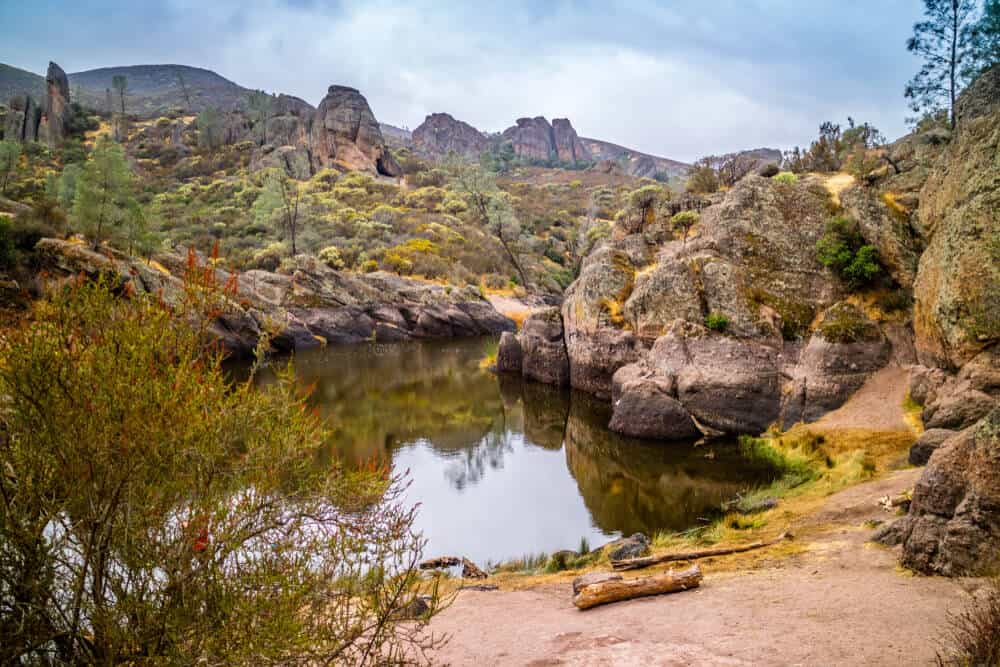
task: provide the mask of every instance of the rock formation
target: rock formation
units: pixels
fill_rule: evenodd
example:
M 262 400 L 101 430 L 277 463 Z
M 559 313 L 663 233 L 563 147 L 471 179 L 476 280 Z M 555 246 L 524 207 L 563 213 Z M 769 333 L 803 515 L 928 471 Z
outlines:
M 15 96 L 10 100 L 6 116 L 3 135 L 6 140 L 21 142 L 37 140 L 41 111 L 31 96 Z
M 65 126 L 69 112 L 70 98 L 69 82 L 66 74 L 59 65 L 49 62 L 46 79 L 46 95 L 43 109 L 41 113 L 38 134 L 38 140 L 53 148 L 60 144 L 65 138 Z
M 365 99 L 358 90 L 344 86 L 334 85 L 329 87 L 327 94 L 318 107 L 312 126 L 311 150 L 314 167 L 319 169 L 339 164 L 351 169 L 361 170 L 396 177 L 402 174 L 401 169 L 392 157 L 384 141 L 377 121 Z
M 489 148 L 489 141 L 485 135 L 467 123 L 457 120 L 447 113 L 436 113 L 428 115 L 425 119 L 412 133 L 412 143 L 419 152 L 435 157 L 443 157 L 452 152 L 464 157 L 476 158 Z
M 914 280 L 916 352 L 922 365 L 912 372 L 910 398 L 923 405 L 922 417 L 928 429 L 910 451 L 912 463 L 928 462 L 916 486 L 908 515 L 880 532 L 875 539 L 888 544 L 902 544 L 902 563 L 918 571 L 952 576 L 994 574 L 1000 571 L 1000 284 L 1000 178 L 996 157 L 1000 152 L 1000 66 L 994 66 L 961 94 L 957 105 L 958 125 L 954 136 L 930 137 L 931 144 L 944 146 L 930 166 L 921 168 L 926 177 L 919 194 L 915 225 L 928 246 L 919 259 Z
M 589 151 L 581 141 L 568 119 L 555 119 L 551 125 L 543 116 L 532 118 L 521 118 L 516 120 L 516 125 L 504 131 L 502 135 L 503 140 L 510 141 L 516 154 L 523 159 L 546 162 L 555 160 L 566 162 L 590 161 L 592 157 Z
M 244 272 L 236 278 L 237 297 L 227 300 L 211 331 L 229 353 L 238 356 L 251 356 L 263 331 L 271 332 L 271 346 L 280 351 L 293 351 L 321 345 L 370 341 L 389 342 L 416 339 L 498 334 L 516 328 L 513 322 L 500 314 L 472 288 L 446 290 L 443 286 L 413 281 L 388 273 L 355 274 L 334 271 L 313 257 L 301 255 L 293 259 L 292 268 L 282 274 L 256 270 Z M 36 248 L 39 264 L 51 279 L 70 279 L 76 276 L 112 275 L 123 283 L 129 282 L 136 291 L 160 294 L 168 303 L 180 294 L 187 261 L 181 254 L 167 253 L 155 256 L 159 267 L 117 253 L 109 256 L 66 241 L 44 238 Z M 224 286 L 233 276 L 219 269 L 216 274 L 216 283 Z
M 622 229 L 585 259 L 579 276 L 566 292 L 558 323 L 553 313 L 545 313 L 548 334 L 562 327 L 571 386 L 613 401 L 612 429 L 631 435 L 652 438 L 689 438 L 698 433 L 759 433 L 775 422 L 812 421 L 843 403 L 869 376 L 894 358 L 907 355 L 905 321 L 871 320 L 866 312 L 847 301 L 844 285 L 816 259 L 815 247 L 829 215 L 830 194 L 810 178 L 789 186 L 751 174 L 702 213 L 695 238 L 661 243 L 664 232 L 655 225 L 632 234 Z M 551 358 L 522 354 L 522 374 L 548 382 Z M 560 349 L 553 336 L 541 337 L 526 325 L 520 336 L 522 351 L 544 337 L 549 349 Z M 708 314 L 724 317 L 723 332 L 705 326 Z

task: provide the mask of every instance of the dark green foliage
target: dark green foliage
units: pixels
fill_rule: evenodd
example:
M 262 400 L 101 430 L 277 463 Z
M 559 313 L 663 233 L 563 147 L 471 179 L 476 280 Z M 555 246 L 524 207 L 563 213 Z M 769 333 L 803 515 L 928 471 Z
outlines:
M 16 259 L 16 253 L 11 219 L 4 217 L 0 217 L 0 270 L 8 270 L 14 266 Z
M 856 223 L 848 218 L 838 216 L 829 221 L 825 234 L 816 244 L 817 258 L 823 265 L 835 271 L 841 279 L 845 281 L 851 289 L 857 289 L 869 284 L 882 273 L 883 269 L 876 248 L 865 243 Z
M 991 67 L 1000 63 L 1000 0 L 986 0 L 983 9 L 983 13 L 979 21 L 975 23 L 972 29 L 970 48 L 970 55 L 965 74 L 971 78 Z
M 721 313 L 714 312 L 709 314 L 705 318 L 705 326 L 714 331 L 721 332 L 727 331 L 730 321 L 728 317 Z
M 65 120 L 65 129 L 69 137 L 80 138 L 88 131 L 92 131 L 98 129 L 99 123 L 97 119 L 77 102 L 72 102 L 69 107 Z
M 951 126 L 955 126 L 955 104 L 958 94 L 968 81 L 968 66 L 971 60 L 970 46 L 973 40 L 973 22 L 975 18 L 976 0 L 924 0 L 924 20 L 914 25 L 914 33 L 907 43 L 907 49 L 923 60 L 921 70 L 906 84 L 905 95 L 915 112 L 945 108 L 949 111 Z

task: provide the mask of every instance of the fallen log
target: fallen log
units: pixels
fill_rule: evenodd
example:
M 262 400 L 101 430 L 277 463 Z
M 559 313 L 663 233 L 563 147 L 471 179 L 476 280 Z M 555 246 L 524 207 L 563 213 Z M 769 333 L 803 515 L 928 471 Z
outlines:
M 437 558 L 426 560 L 419 564 L 419 569 L 423 570 L 430 569 L 439 569 L 456 566 L 462 564 L 462 558 L 454 556 L 443 556 Z
M 698 587 L 703 577 L 700 567 L 695 565 L 690 568 L 676 573 L 672 571 L 665 574 L 629 580 L 609 580 L 582 587 L 573 600 L 575 606 L 582 610 L 605 604 L 648 596 L 680 592 Z
M 623 560 L 612 561 L 611 564 L 614 570 L 622 571 L 646 568 L 663 562 L 686 561 L 745 552 L 775 545 L 792 536 L 787 533 L 782 533 L 777 539 L 770 541 L 760 541 L 737 547 L 731 547 L 711 548 L 697 551 L 663 554 Z
M 463 556 L 462 561 L 463 568 L 462 573 L 462 578 L 483 579 L 488 578 L 488 574 L 476 566 L 473 562 Z

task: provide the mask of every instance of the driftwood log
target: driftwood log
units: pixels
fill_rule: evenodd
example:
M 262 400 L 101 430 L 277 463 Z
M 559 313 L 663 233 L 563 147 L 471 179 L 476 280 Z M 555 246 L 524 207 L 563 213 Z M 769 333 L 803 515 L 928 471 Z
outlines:
M 773 541 L 760 541 L 737 547 L 730 547 L 712 548 L 696 551 L 663 554 L 623 560 L 611 561 L 613 569 L 620 571 L 646 568 L 661 563 L 679 561 L 687 561 L 710 557 L 741 553 L 774 545 L 792 537 L 787 533 L 783 533 Z
M 423 561 L 419 565 L 419 569 L 423 570 L 430 569 L 439 569 L 456 566 L 462 564 L 462 558 L 454 556 L 444 556 Z
M 695 565 L 690 568 L 679 572 L 671 571 L 665 574 L 628 580 L 609 580 L 582 587 L 573 599 L 574 605 L 582 610 L 605 604 L 648 596 L 679 592 L 699 587 L 703 576 L 699 566 Z

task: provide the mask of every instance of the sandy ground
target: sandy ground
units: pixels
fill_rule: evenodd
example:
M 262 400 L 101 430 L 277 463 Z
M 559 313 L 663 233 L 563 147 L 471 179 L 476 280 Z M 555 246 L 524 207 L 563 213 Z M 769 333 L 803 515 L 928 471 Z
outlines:
M 796 520 L 794 531 L 801 550 L 795 554 L 769 556 L 764 552 L 741 569 L 723 567 L 723 559 L 699 561 L 706 576 L 701 588 L 684 593 L 630 601 L 581 612 L 572 605 L 570 583 L 546 584 L 529 590 L 486 592 L 462 591 L 451 606 L 432 622 L 431 630 L 452 637 L 435 659 L 454 665 L 580 665 L 597 666 L 668 665 L 930 665 L 948 612 L 964 608 L 978 581 L 915 577 L 897 568 L 897 552 L 866 543 L 873 530 L 864 526 L 865 520 L 888 520 L 892 517 L 878 506 L 878 498 L 911 488 L 921 470 L 909 469 L 830 495 L 816 513 Z M 876 375 L 849 403 L 825 420 L 830 427 L 907 428 L 900 407 L 906 384 L 906 370 L 895 368 Z

